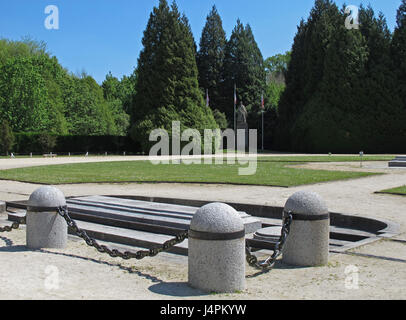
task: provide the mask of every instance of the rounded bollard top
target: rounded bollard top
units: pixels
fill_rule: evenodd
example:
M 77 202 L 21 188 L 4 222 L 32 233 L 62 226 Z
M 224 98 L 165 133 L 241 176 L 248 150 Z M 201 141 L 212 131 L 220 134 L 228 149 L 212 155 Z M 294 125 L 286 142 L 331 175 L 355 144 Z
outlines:
M 321 196 L 314 192 L 304 191 L 299 191 L 292 195 L 287 201 L 285 205 L 285 211 L 291 211 L 296 214 L 311 215 L 315 216 L 318 215 L 324 215 L 329 213 L 327 205 L 325 201 L 321 197 Z
M 28 202 L 28 206 L 37 207 L 57 207 L 66 205 L 66 200 L 64 194 L 58 189 L 54 187 L 48 186 L 43 186 L 34 191 L 30 196 Z
M 196 231 L 200 232 L 221 233 L 228 233 L 239 232 L 244 229 L 244 223 L 241 217 L 235 209 L 228 205 L 223 203 L 212 203 L 204 206 L 198 209 L 194 215 L 190 225 L 190 229 Z

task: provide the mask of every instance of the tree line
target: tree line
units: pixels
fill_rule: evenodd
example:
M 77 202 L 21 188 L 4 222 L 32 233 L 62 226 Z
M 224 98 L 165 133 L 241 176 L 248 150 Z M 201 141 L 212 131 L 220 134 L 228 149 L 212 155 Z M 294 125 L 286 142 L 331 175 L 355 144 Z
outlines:
M 360 7 L 360 28 L 348 30 L 345 26 L 346 15 L 344 7 L 340 9 L 330 0 L 316 0 L 307 20 L 300 21 L 291 51 L 264 60 L 256 41 L 251 26 L 239 20 L 228 39 L 224 30 L 221 17 L 214 5 L 208 16 L 197 48 L 187 17 L 180 12 L 174 1 L 170 6 L 166 0 L 161 0 L 151 13 L 142 40 L 143 48 L 140 54 L 137 67 L 131 75 L 118 79 L 109 73 L 101 86 L 87 73 L 75 75 L 63 68 L 55 57 L 48 53 L 45 45 L 28 39 L 16 42 L 0 39 L 0 119 L 3 136 L 10 136 L 14 132 L 47 132 L 63 135 L 106 135 L 128 136 L 147 153 L 150 146 L 148 140 L 150 131 L 161 127 L 171 133 L 173 121 L 181 121 L 181 128 L 208 129 L 233 127 L 235 86 L 238 100 L 247 107 L 249 127 L 261 131 L 261 98 L 265 99 L 265 144 L 268 149 L 307 152 L 353 152 L 363 150 L 367 152 L 399 152 L 405 146 L 406 128 L 406 0 L 403 0 L 397 14 L 397 24 L 394 32 L 390 32 L 383 14 L 376 15 L 371 7 Z
M 361 151 L 381 153 L 385 152 L 389 153 L 404 152 L 406 144 L 406 0 L 403 0 L 397 14 L 397 22 L 394 32 L 389 31 L 385 17 L 381 12 L 377 16 L 371 6 L 365 7 L 361 6 L 359 12 L 359 28 L 348 30 L 344 23 L 347 16 L 344 7 L 340 9 L 331 0 L 316 0 L 313 8 L 307 21 L 301 20 L 292 48 L 291 59 L 286 74 L 286 88 L 281 97 L 278 108 L 278 118 L 274 141 L 275 149 L 304 152 L 357 152 Z

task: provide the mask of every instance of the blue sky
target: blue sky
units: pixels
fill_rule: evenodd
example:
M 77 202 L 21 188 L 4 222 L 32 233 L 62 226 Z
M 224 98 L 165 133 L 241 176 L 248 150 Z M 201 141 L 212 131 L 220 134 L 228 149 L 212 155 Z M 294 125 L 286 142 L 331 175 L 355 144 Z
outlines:
M 74 73 L 84 70 L 100 83 L 104 80 L 106 74 L 110 71 L 118 78 L 131 73 L 136 64 L 142 46 L 141 41 L 152 8 L 160 2 L 157 0 L 0 0 L 0 38 L 19 40 L 24 36 L 29 36 L 37 40 L 46 41 L 50 52 L 55 55 L 63 66 Z M 178 7 L 189 19 L 197 45 L 207 16 L 213 4 L 215 4 L 223 20 L 223 26 L 229 38 L 238 18 L 244 23 L 250 23 L 264 58 L 290 50 L 297 26 L 301 18 L 307 18 L 315 0 L 211 0 L 207 1 L 177 0 Z M 371 4 L 376 13 L 382 11 L 387 19 L 389 27 L 393 30 L 396 22 L 396 12 L 402 0 L 371 0 L 367 1 L 353 0 L 335 0 L 340 7 L 345 3 L 354 5 Z M 59 9 L 59 30 L 47 30 L 43 24 L 47 16 L 44 11 L 47 5 L 56 5 Z

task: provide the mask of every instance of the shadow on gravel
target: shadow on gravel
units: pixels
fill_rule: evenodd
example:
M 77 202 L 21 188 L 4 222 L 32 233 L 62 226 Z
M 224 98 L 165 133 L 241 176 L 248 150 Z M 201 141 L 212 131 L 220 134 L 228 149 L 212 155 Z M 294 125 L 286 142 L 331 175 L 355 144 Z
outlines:
M 189 287 L 186 282 L 161 282 L 161 283 L 150 286 L 149 289 L 151 292 L 162 295 L 177 297 L 189 297 L 204 296 L 209 295 L 202 291 Z
M 68 257 L 105 265 L 118 268 L 131 274 L 134 274 L 149 280 L 154 283 L 163 283 L 163 281 L 156 277 L 142 272 L 142 271 L 136 269 L 136 267 L 130 267 L 124 266 L 118 263 L 112 263 L 105 261 L 95 259 L 76 255 L 72 254 L 58 252 L 54 252 L 42 249 L 36 250 L 32 250 L 28 248 L 24 245 L 13 245 L 13 241 L 9 239 L 4 237 L 0 237 L 0 240 L 4 241 L 6 245 L 5 247 L 0 247 L 0 252 L 34 252 L 50 254 Z
M 14 242 L 10 239 L 9 238 L 0 236 L 0 240 L 4 242 L 7 247 L 9 247 L 13 246 Z M 1 246 L 0 248 L 1 250 Z
M 255 278 L 259 276 L 261 276 L 265 274 L 273 272 L 271 271 L 280 269 L 283 270 L 300 269 L 304 269 L 308 267 L 296 266 L 289 265 L 282 263 L 279 259 L 275 264 L 273 268 L 269 270 L 261 271 L 263 270 L 254 269 L 253 267 L 249 267 L 248 271 L 252 270 L 256 270 L 257 272 L 250 274 L 246 276 L 247 279 L 251 278 Z
M 160 283 L 163 281 L 158 278 L 142 272 L 141 271 L 136 269 L 136 267 L 130 267 L 124 266 L 118 263 L 113 263 L 86 257 L 84 257 L 72 254 L 58 252 L 54 252 L 42 249 L 38 250 L 33 250 L 33 252 L 38 252 L 57 255 L 69 257 L 77 259 L 79 259 L 109 266 L 118 268 L 131 274 L 135 274 L 139 276 L 149 280 L 152 282 L 156 283 Z

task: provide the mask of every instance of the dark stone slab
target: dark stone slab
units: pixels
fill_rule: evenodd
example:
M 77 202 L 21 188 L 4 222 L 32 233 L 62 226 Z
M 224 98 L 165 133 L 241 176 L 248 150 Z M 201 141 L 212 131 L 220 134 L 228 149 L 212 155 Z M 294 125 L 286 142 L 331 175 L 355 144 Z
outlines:
M 389 162 L 389 167 L 406 167 L 406 156 L 397 156 L 395 159 Z
M 87 197 L 81 197 L 68 199 L 67 203 L 72 216 L 80 220 L 97 222 L 99 218 L 114 220 L 137 224 L 144 224 L 152 226 L 159 226 L 184 230 L 188 230 L 191 221 L 198 207 L 178 205 L 127 199 L 99 196 L 91 196 Z M 257 218 L 251 216 L 244 212 L 239 212 L 244 222 L 246 233 L 252 233 L 261 228 L 263 223 Z
M 101 218 L 139 224 L 144 224 L 152 226 L 159 226 L 184 230 L 188 230 L 191 221 L 198 207 L 169 204 L 154 202 L 99 196 L 84 197 L 72 198 L 67 200 L 69 210 L 74 217 L 87 221 L 87 220 L 96 222 L 95 219 Z M 261 228 L 262 224 L 260 220 L 251 216 L 244 212 L 239 212 L 244 222 L 246 233 L 252 233 Z

